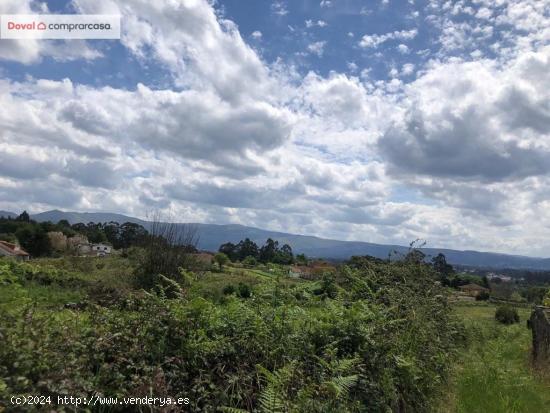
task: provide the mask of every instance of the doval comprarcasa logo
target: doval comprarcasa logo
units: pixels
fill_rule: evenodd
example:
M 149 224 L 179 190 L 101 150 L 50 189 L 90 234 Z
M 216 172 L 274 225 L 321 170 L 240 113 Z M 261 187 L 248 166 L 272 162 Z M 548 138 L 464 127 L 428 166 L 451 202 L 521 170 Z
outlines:
M 120 39 L 120 21 L 121 19 L 119 15 L 0 15 L 0 39 Z
M 34 21 L 30 23 L 17 23 L 10 21 L 8 21 L 7 26 L 8 30 L 46 30 L 47 28 L 46 24 L 43 22 L 39 22 L 37 25 Z

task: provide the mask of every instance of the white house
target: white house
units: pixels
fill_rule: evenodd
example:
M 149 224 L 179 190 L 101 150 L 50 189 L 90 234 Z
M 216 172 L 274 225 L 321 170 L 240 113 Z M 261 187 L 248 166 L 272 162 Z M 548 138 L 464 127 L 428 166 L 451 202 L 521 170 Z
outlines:
M 91 248 L 93 252 L 95 252 L 97 256 L 104 256 L 112 253 L 112 247 L 109 245 L 101 243 L 97 243 L 99 244 L 92 244 Z
M 112 248 L 110 245 L 101 243 L 94 244 L 88 243 L 82 243 L 78 245 L 78 253 L 81 255 L 104 256 L 112 253 Z

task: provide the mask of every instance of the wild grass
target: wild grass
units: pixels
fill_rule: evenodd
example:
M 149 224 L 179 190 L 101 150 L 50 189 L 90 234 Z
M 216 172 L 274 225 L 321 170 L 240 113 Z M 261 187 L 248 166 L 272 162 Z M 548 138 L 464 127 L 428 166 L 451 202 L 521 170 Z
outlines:
M 470 306 L 456 306 L 456 312 L 464 320 L 471 339 L 471 345 L 460 360 L 454 374 L 449 398 L 443 410 L 450 412 L 471 413 L 529 413 L 550 412 L 550 383 L 533 370 L 530 363 L 531 331 L 525 326 L 531 310 L 519 308 L 520 324 L 506 325 L 495 322 L 495 305 L 475 305 Z

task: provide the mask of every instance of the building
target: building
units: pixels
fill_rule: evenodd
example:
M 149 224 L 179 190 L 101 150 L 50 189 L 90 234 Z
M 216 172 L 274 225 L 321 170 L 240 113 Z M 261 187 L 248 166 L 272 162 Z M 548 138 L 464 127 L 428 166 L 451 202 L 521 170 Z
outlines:
M 91 247 L 92 252 L 95 252 L 97 256 L 104 256 L 112 253 L 112 247 L 109 245 L 101 243 L 97 243 L 99 244 L 92 244 Z
M 25 251 L 15 244 L 4 241 L 0 241 L 0 257 L 5 256 L 9 257 L 13 257 L 19 260 L 29 260 L 30 254 Z
M 99 256 L 103 256 L 111 254 L 112 248 L 110 245 L 101 243 L 93 244 L 84 242 L 77 245 L 77 250 L 79 255 Z
M 466 285 L 460 286 L 458 287 L 460 291 L 472 297 L 477 297 L 480 293 L 485 292 L 489 292 L 490 290 L 486 288 L 476 284 L 471 283 Z
M 493 281 L 500 282 L 497 280 L 500 280 L 502 282 L 510 282 L 514 280 L 511 278 L 513 277 L 500 274 L 490 273 L 486 276 L 488 280 Z

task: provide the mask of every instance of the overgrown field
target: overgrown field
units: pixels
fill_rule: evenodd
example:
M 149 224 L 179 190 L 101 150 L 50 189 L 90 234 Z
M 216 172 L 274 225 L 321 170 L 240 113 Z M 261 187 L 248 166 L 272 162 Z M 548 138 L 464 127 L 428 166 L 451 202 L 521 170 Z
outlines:
M 550 381 L 545 372 L 535 371 L 531 368 L 530 360 L 531 342 L 531 332 L 526 326 L 526 321 L 530 315 L 530 309 L 519 308 L 520 323 L 512 325 L 503 325 L 495 321 L 495 306 L 489 305 L 457 306 L 457 313 L 465 320 L 471 343 L 468 350 L 460 358 L 450 390 L 450 396 L 446 406 L 448 411 L 464 413 L 499 413 L 503 412 L 514 413 L 529 413 L 550 412 Z
M 26 264 L 0 260 L 0 400 L 5 402 L 8 396 L 26 394 L 88 396 L 92 395 L 188 397 L 191 402 L 186 410 L 196 412 L 237 411 L 274 412 L 423 412 L 434 410 L 451 368 L 464 343 L 464 331 L 447 302 L 445 290 L 437 283 L 430 267 L 411 263 L 364 262 L 340 269 L 336 275 L 313 282 L 290 279 L 281 276 L 229 268 L 223 273 L 182 271 L 182 281 L 151 291 L 136 289 L 133 277 L 134 263 L 131 258 L 75 258 L 36 260 Z

